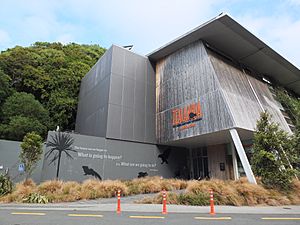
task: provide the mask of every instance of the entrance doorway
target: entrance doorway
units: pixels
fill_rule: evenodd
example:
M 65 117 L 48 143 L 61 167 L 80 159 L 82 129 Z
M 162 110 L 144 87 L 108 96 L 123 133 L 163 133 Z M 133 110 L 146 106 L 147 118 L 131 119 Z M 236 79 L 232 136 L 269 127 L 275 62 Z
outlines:
M 193 178 L 196 179 L 202 179 L 209 178 L 208 163 L 207 147 L 200 147 L 202 148 L 198 148 L 192 149 L 192 150 L 193 172 Z

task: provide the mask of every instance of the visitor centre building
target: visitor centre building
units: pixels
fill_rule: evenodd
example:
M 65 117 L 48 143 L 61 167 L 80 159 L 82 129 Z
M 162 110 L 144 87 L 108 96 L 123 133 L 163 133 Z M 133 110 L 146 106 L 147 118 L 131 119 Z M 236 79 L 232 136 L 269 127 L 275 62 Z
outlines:
M 66 134 L 72 138 L 73 147 L 72 158 L 62 158 L 59 178 L 67 180 L 82 180 L 92 175 L 100 179 L 129 179 L 148 175 L 189 179 L 215 178 L 220 179 L 237 179 L 241 176 L 246 176 L 250 182 L 256 183 L 249 161 L 252 151 L 254 131 L 261 112 L 268 111 L 271 115 L 274 122 L 279 123 L 280 127 L 288 132 L 292 132 L 293 126 L 289 121 L 283 107 L 276 101 L 272 85 L 279 85 L 300 96 L 300 73 L 298 69 L 238 23 L 227 14 L 222 14 L 172 41 L 145 56 L 137 54 L 122 47 L 112 45 L 85 76 L 81 83 L 75 133 Z M 42 181 L 56 176 L 56 166 L 48 163 L 52 156 L 44 159 L 42 177 Z M 47 142 L 59 138 L 60 132 L 49 132 Z

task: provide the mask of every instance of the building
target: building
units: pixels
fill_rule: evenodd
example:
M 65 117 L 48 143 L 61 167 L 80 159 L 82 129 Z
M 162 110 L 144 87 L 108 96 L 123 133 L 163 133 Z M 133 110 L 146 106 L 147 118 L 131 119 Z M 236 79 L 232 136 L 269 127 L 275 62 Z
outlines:
M 59 178 L 81 180 L 90 175 L 103 179 L 130 178 L 148 175 L 158 175 L 166 177 L 177 177 L 189 179 L 215 178 L 222 179 L 236 179 L 245 174 L 250 182 L 256 182 L 251 169 L 247 155 L 251 155 L 253 132 L 261 112 L 266 110 L 272 114 L 273 118 L 284 130 L 291 132 L 291 125 L 286 120 L 282 107 L 274 98 L 270 83 L 275 83 L 300 95 L 300 73 L 298 69 L 226 14 L 222 14 L 217 17 L 145 56 L 141 56 L 121 47 L 113 45 L 99 60 L 82 80 L 81 84 L 75 134 L 71 134 L 74 150 L 72 159 L 63 158 Z M 49 157 L 44 159 L 42 180 L 53 178 L 58 166 L 48 166 Z M 49 132 L 48 141 L 54 140 L 57 133 Z

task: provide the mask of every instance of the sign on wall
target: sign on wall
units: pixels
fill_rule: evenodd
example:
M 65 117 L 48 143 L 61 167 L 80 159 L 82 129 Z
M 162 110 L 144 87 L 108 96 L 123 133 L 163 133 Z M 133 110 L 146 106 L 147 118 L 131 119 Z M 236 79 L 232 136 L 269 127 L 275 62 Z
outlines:
M 193 123 L 202 119 L 203 115 L 201 108 L 200 101 L 196 102 L 198 103 L 193 103 L 181 108 L 179 108 L 173 109 L 172 114 L 172 122 L 173 128 L 179 127 L 181 130 L 190 128 L 195 126 L 195 123 Z

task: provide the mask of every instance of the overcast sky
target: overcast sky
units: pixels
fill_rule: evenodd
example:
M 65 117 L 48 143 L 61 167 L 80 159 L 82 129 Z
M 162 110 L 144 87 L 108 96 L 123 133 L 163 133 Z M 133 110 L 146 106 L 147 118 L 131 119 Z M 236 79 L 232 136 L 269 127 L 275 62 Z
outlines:
M 300 0 L 169 0 L 52 0 L 1 0 L 0 9 L 0 47 L 1 51 L 16 45 L 27 46 L 37 41 L 53 42 L 57 41 L 65 43 L 73 42 L 87 44 L 96 44 L 108 48 L 111 44 L 124 45 L 133 44 L 135 53 L 147 54 L 168 42 L 218 15 L 222 12 L 226 12 L 255 35 L 300 69 Z

